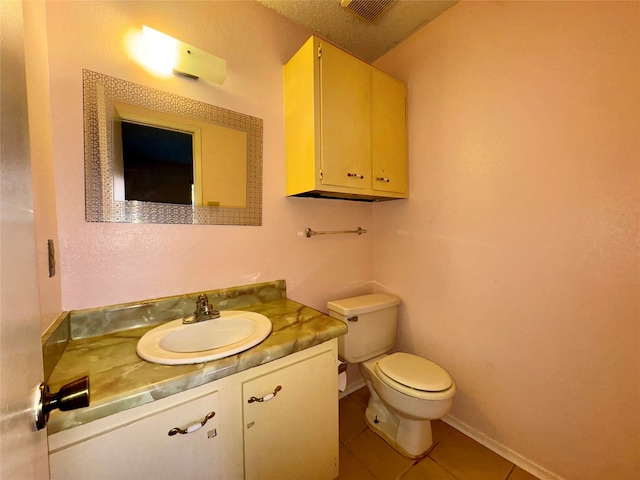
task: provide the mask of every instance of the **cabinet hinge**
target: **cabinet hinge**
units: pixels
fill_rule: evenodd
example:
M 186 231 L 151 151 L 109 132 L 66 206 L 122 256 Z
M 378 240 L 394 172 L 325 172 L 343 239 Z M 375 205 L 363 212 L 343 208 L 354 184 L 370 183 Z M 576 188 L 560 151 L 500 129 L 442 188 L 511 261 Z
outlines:
M 318 58 L 321 58 L 322 56 L 322 46 L 319 46 L 318 49 Z
M 319 178 L 322 179 L 323 179 L 323 170 L 321 170 L 323 169 L 319 170 Z

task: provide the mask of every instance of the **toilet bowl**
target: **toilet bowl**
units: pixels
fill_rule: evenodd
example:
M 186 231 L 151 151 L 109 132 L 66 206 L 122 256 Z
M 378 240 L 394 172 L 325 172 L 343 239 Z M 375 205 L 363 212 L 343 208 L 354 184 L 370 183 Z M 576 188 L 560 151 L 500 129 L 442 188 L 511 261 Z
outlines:
M 348 362 L 357 364 L 370 392 L 370 398 L 365 414 L 366 424 L 400 453 L 411 458 L 422 457 L 432 445 L 431 420 L 442 418 L 451 410 L 456 389 L 455 382 L 445 369 L 433 362 L 420 356 L 403 352 L 387 354 L 391 349 L 395 340 L 397 309 L 400 298 L 386 293 L 377 293 L 328 302 L 329 315 L 348 324 L 348 333 L 339 338 L 339 356 Z
M 456 390 L 455 383 L 446 371 L 436 364 L 419 356 L 400 352 L 389 355 L 382 355 L 358 365 L 370 393 L 370 398 L 365 414 L 366 423 L 376 433 L 402 454 L 411 458 L 419 458 L 427 452 L 433 443 L 431 425 L 431 420 L 442 418 L 449 412 L 453 404 L 453 397 Z

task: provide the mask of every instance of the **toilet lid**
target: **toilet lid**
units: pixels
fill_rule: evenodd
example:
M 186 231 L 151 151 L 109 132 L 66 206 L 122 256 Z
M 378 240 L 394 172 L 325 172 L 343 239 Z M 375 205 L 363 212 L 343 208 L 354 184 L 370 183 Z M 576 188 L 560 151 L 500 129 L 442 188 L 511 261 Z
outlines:
M 446 370 L 435 363 L 420 356 L 402 352 L 398 352 L 389 355 L 381 359 L 377 363 L 377 367 L 381 372 L 392 380 L 403 385 L 416 390 L 431 392 L 440 392 L 448 389 L 453 385 L 453 380 Z

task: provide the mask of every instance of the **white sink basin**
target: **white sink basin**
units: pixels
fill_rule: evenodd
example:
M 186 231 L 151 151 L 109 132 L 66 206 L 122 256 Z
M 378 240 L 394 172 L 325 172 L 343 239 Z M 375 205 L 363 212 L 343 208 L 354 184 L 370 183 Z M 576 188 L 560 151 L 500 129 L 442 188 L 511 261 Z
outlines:
M 142 336 L 137 345 L 137 354 L 142 358 L 150 362 L 172 365 L 200 363 L 230 356 L 248 349 L 263 341 L 270 333 L 272 329 L 272 322 L 265 316 L 258 313 L 246 311 L 220 311 L 220 318 L 205 321 L 193 324 L 183 324 L 181 319 L 162 324 Z

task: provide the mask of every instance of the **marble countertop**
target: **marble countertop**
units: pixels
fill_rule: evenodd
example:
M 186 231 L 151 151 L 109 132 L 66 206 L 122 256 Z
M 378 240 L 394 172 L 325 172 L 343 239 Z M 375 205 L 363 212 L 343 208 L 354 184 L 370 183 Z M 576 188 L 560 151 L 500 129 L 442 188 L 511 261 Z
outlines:
M 347 326 L 342 322 L 287 298 L 280 298 L 256 305 L 244 306 L 243 310 L 254 311 L 268 317 L 273 323 L 272 333 L 259 345 L 233 356 L 200 364 L 171 366 L 150 363 L 139 358 L 136 353 L 136 346 L 140 336 L 158 325 L 147 326 L 93 337 L 70 340 L 49 379 L 50 390 L 54 392 L 66 383 L 84 375 L 90 375 L 90 407 L 65 412 L 57 411 L 52 412 L 48 424 L 48 434 L 52 434 L 207 383 L 268 362 L 319 344 L 347 333 Z

